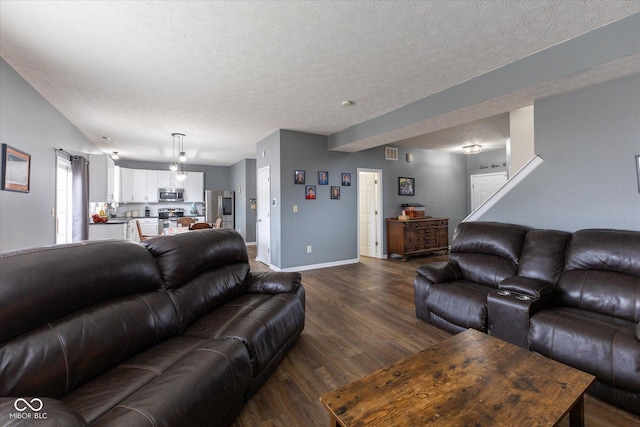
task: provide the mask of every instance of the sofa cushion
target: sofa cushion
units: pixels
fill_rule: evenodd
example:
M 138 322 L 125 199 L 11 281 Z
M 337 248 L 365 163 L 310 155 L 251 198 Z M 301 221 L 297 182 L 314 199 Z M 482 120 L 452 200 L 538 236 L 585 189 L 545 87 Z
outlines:
M 0 344 L 0 395 L 10 396 L 31 395 L 53 397 L 60 397 L 89 380 L 116 366 L 123 361 L 167 338 L 177 335 L 177 322 L 175 311 L 167 294 L 161 290 L 113 299 L 75 312 Z
M 185 425 L 228 425 L 240 408 L 251 378 L 251 372 L 248 354 L 242 344 L 233 340 L 202 340 L 180 337 L 175 337 L 161 343 L 146 351 L 139 354 L 101 376 L 96 378 L 63 397 L 62 401 L 79 413 L 94 426 L 107 425 L 137 426 L 160 425 L 172 426 Z
M 449 322 L 464 328 L 472 328 L 477 330 L 486 332 L 487 328 L 487 295 L 493 288 L 476 284 L 468 281 L 461 280 L 444 283 L 435 283 L 431 284 L 429 294 L 427 297 L 426 302 L 428 309 L 437 316 L 445 319 Z
M 457 265 L 458 269 L 465 280 L 478 283 L 484 285 L 496 287 L 500 281 L 517 273 L 519 259 L 528 228 L 523 226 L 489 222 L 466 222 L 458 225 L 454 233 L 449 258 L 450 262 Z
M 589 311 L 572 308 L 554 308 L 537 312 L 530 320 L 530 328 L 528 337 L 531 350 L 594 375 L 601 381 L 615 387 L 635 393 L 640 393 L 640 343 L 635 336 L 636 323 Z
M 77 310 L 105 301 L 127 295 L 161 289 L 162 282 L 156 265 L 148 251 L 135 242 L 113 241 L 85 242 L 36 248 L 0 254 L 0 326 L 0 343 L 27 331 L 53 321 Z
M 542 281 L 555 285 L 558 281 L 564 268 L 566 252 L 568 243 L 571 237 L 571 233 L 553 230 L 531 230 L 527 232 L 521 256 L 519 262 L 518 276 L 525 277 Z
M 582 230 L 574 233 L 569 245 L 565 269 L 558 284 L 559 304 L 565 306 L 579 308 L 636 322 L 640 321 L 640 232 L 609 230 Z
M 293 337 L 297 337 L 304 327 L 304 297 L 301 286 L 297 292 L 280 294 L 247 294 L 239 297 L 201 318 L 185 331 L 184 336 L 203 338 L 229 338 L 238 340 L 246 346 L 250 356 L 254 376 L 258 376 L 262 371 L 270 365 L 273 358 L 277 356 L 279 349 Z

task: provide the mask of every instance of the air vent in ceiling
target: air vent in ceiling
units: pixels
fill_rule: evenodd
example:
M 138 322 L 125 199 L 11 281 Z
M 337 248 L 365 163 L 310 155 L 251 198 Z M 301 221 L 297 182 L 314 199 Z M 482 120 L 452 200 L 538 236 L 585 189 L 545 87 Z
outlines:
M 389 147 L 385 147 L 385 159 L 388 160 L 392 160 L 397 161 L 398 159 L 398 149 L 396 148 Z

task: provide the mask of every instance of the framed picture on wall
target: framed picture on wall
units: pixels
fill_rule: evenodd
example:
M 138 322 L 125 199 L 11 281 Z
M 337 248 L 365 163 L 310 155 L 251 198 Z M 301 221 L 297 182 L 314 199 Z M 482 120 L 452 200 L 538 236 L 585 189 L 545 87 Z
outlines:
M 303 170 L 295 170 L 294 173 L 294 183 L 304 185 L 305 183 L 305 171 Z
M 330 199 L 339 200 L 340 198 L 340 186 L 331 186 L 331 193 Z
M 30 164 L 31 156 L 28 154 L 12 147 L 6 144 L 2 144 L 2 163 L 3 167 L 2 180 L 2 190 L 21 192 L 28 193 L 30 190 Z
M 321 185 L 328 185 L 328 172 L 326 171 L 319 171 L 318 174 L 318 184 Z
M 316 198 L 316 186 L 312 185 L 309 185 L 305 186 L 305 198 L 309 200 L 315 200 Z
M 351 184 L 351 174 L 349 173 L 342 173 L 342 186 L 350 186 Z
M 638 184 L 638 190 L 640 193 L 640 154 L 635 156 L 636 163 L 636 167 Z
M 406 177 L 398 177 L 398 195 L 415 196 L 415 179 Z

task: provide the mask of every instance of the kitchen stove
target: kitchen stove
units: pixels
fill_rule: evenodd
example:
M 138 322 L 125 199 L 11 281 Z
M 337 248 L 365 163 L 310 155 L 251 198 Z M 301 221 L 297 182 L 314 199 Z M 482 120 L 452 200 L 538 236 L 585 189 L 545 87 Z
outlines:
M 160 235 L 164 234 L 164 230 L 169 228 L 173 228 L 177 227 L 177 219 L 184 216 L 184 208 L 158 208 L 158 234 Z

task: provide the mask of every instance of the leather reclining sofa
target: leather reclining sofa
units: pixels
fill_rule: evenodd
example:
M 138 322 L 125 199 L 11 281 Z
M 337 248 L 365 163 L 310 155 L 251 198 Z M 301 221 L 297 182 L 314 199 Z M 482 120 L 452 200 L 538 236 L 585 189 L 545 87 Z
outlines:
M 210 426 L 229 425 L 238 414 L 244 401 L 258 389 L 300 336 L 305 322 L 305 293 L 298 272 L 250 272 L 245 242 L 236 231 L 209 229 L 151 239 L 142 243 L 114 240 L 93 241 L 8 252 L 0 256 L 0 397 L 0 425 L 68 426 Z
M 459 225 L 454 232 L 448 261 L 420 266 L 414 281 L 416 313 L 417 317 L 454 333 L 470 328 L 485 332 L 596 376 L 596 380 L 588 391 L 591 395 L 640 415 L 640 232 L 632 231 L 596 229 L 568 232 L 532 229 L 519 225 L 485 222 L 467 222 Z

